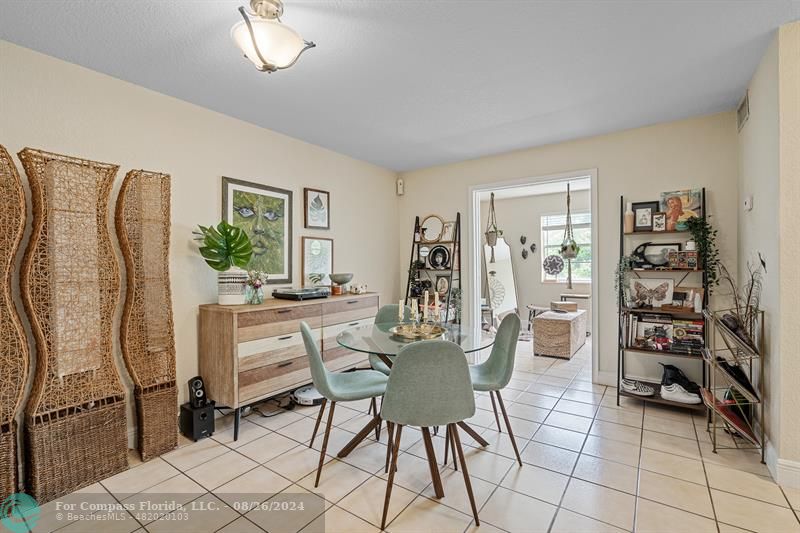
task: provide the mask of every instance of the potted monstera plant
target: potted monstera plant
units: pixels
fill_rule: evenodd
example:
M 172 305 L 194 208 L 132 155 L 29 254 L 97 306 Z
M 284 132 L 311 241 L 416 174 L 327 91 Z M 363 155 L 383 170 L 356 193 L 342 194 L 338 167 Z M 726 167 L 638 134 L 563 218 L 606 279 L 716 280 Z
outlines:
M 245 292 L 248 275 L 245 269 L 248 265 L 252 256 L 252 246 L 248 235 L 241 229 L 230 224 L 223 220 L 215 227 L 198 225 L 199 231 L 194 231 L 195 239 L 201 242 L 199 252 L 211 268 L 218 272 L 218 303 L 224 305 L 237 305 L 245 303 Z

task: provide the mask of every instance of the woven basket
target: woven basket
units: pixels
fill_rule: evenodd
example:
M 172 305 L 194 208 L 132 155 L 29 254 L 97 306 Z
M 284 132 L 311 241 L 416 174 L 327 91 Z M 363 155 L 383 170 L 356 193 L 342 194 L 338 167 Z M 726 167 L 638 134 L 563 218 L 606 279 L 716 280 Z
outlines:
M 33 216 L 31 236 L 24 256 L 21 278 L 21 293 L 36 342 L 37 358 L 35 377 L 26 408 L 26 437 L 29 444 L 31 490 L 35 498 L 41 503 L 92 483 L 127 467 L 127 445 L 124 391 L 113 357 L 112 338 L 113 317 L 119 300 L 119 272 L 108 229 L 108 198 L 119 166 L 95 162 L 26 148 L 18 154 L 30 182 Z
M 28 374 L 29 360 L 27 341 L 11 296 L 11 281 L 14 258 L 18 249 L 25 225 L 26 209 L 24 194 L 20 178 L 14 162 L 4 147 L 0 145 L 0 495 L 5 496 L 16 491 L 17 470 L 16 451 L 16 429 L 15 416 L 21 402 Z
M 17 472 L 16 449 L 16 442 L 17 436 L 15 423 L 10 423 L 0 428 L 0 501 L 4 500 L 11 494 L 17 492 Z
M 170 209 L 170 179 L 169 175 L 132 169 L 125 177 L 117 201 L 115 219 L 116 231 L 125 262 L 127 273 L 127 286 L 124 311 L 121 322 L 120 335 L 123 358 L 135 386 L 138 419 L 139 449 L 144 461 L 177 447 L 177 400 L 174 331 L 169 274 Z
M 111 476 L 128 468 L 126 451 L 127 445 L 125 403 L 119 401 L 106 405 L 97 405 L 84 411 L 76 412 L 49 421 L 32 424 L 26 428 L 26 442 L 30 459 L 28 473 L 29 489 L 40 504 L 74 491 Z
M 151 390 L 135 394 L 138 422 L 138 445 L 143 461 L 147 461 L 176 448 L 177 444 L 177 406 L 178 398 L 177 387 L 173 384 L 160 389 Z

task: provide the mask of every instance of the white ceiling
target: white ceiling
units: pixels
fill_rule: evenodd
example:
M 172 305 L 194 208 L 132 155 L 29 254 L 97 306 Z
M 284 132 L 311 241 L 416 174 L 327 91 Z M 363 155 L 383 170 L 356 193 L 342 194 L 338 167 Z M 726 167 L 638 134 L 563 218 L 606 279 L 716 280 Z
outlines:
M 228 31 L 240 18 L 236 8 L 247 0 L 0 0 L 0 34 L 1 38 L 390 169 L 408 170 L 730 109 L 738 102 L 776 26 L 800 18 L 800 0 L 589 1 L 501 0 L 349 0 L 287 1 L 283 21 L 319 46 L 305 53 L 293 68 L 270 75 L 257 72 L 232 44 Z

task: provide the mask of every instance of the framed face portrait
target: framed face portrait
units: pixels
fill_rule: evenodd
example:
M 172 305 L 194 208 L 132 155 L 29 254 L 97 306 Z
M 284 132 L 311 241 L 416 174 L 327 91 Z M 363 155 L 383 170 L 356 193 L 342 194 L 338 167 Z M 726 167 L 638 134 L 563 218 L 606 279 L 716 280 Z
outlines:
M 446 296 L 449 290 L 450 286 L 450 276 L 444 275 L 439 275 L 436 279 L 436 283 L 435 288 L 437 292 L 440 296 Z
M 632 209 L 634 213 L 634 231 L 653 231 L 653 215 L 658 212 L 660 202 L 654 201 L 652 202 L 640 202 L 632 204 Z
M 330 229 L 330 192 L 309 188 L 304 188 L 304 227 L 308 229 Z
M 302 237 L 302 254 L 303 258 L 302 267 L 302 274 L 303 286 L 327 286 L 331 285 L 330 275 L 333 271 L 333 239 L 310 237 Z
M 688 189 L 684 190 L 665 192 L 661 193 L 660 206 L 660 210 L 666 213 L 666 231 L 684 231 L 688 229 L 687 220 L 693 217 L 702 218 L 703 214 L 702 189 Z
M 272 187 L 260 184 L 223 177 L 223 218 L 229 223 L 244 230 L 252 242 L 253 255 L 247 270 L 258 270 L 268 274 L 268 284 L 285 283 L 292 283 L 292 191 Z

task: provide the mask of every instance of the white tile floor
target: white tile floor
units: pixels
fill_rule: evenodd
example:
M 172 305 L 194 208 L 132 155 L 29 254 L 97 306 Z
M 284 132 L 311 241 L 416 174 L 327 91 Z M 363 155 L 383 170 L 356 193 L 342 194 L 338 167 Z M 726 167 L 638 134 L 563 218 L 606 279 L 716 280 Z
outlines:
M 800 491 L 783 489 L 774 483 L 754 452 L 727 450 L 713 455 L 703 417 L 625 399 L 617 407 L 615 389 L 591 384 L 589 343 L 570 361 L 532 357 L 530 343 L 520 341 L 514 378 L 503 393 L 525 466 L 518 467 L 506 434 L 498 434 L 488 395 L 476 395 L 477 414 L 469 421 L 491 445 L 480 449 L 472 439 L 461 433 L 482 525 L 475 529 L 460 472 L 441 467 L 446 498 L 434 500 L 420 432 L 409 427 L 404 430 L 387 531 L 440 532 L 582 532 L 596 531 L 683 532 L 800 531 Z M 307 448 L 318 408 L 302 408 L 265 419 L 254 413 L 243 420 L 238 441 L 233 443 L 230 417 L 226 417 L 212 438 L 191 444 L 62 499 L 68 501 L 114 502 L 124 494 L 138 493 L 125 501 L 143 500 L 148 494 L 177 494 L 181 500 L 221 504 L 231 493 L 256 493 L 279 500 L 314 491 L 325 497 L 324 516 L 301 515 L 296 521 L 280 523 L 279 531 L 321 531 L 338 532 L 378 531 L 385 490 L 385 430 L 380 443 L 369 439 L 341 462 L 333 456 L 367 422 L 367 402 L 337 405 L 327 460 L 318 490 L 312 487 L 322 438 Z M 212 520 L 191 516 L 188 522 L 176 522 L 168 513 L 149 521 L 57 523 L 52 503 L 45 506 L 35 531 L 210 531 L 234 532 L 276 530 L 266 513 L 218 512 Z M 442 460 L 443 438 L 434 437 L 438 459 Z

